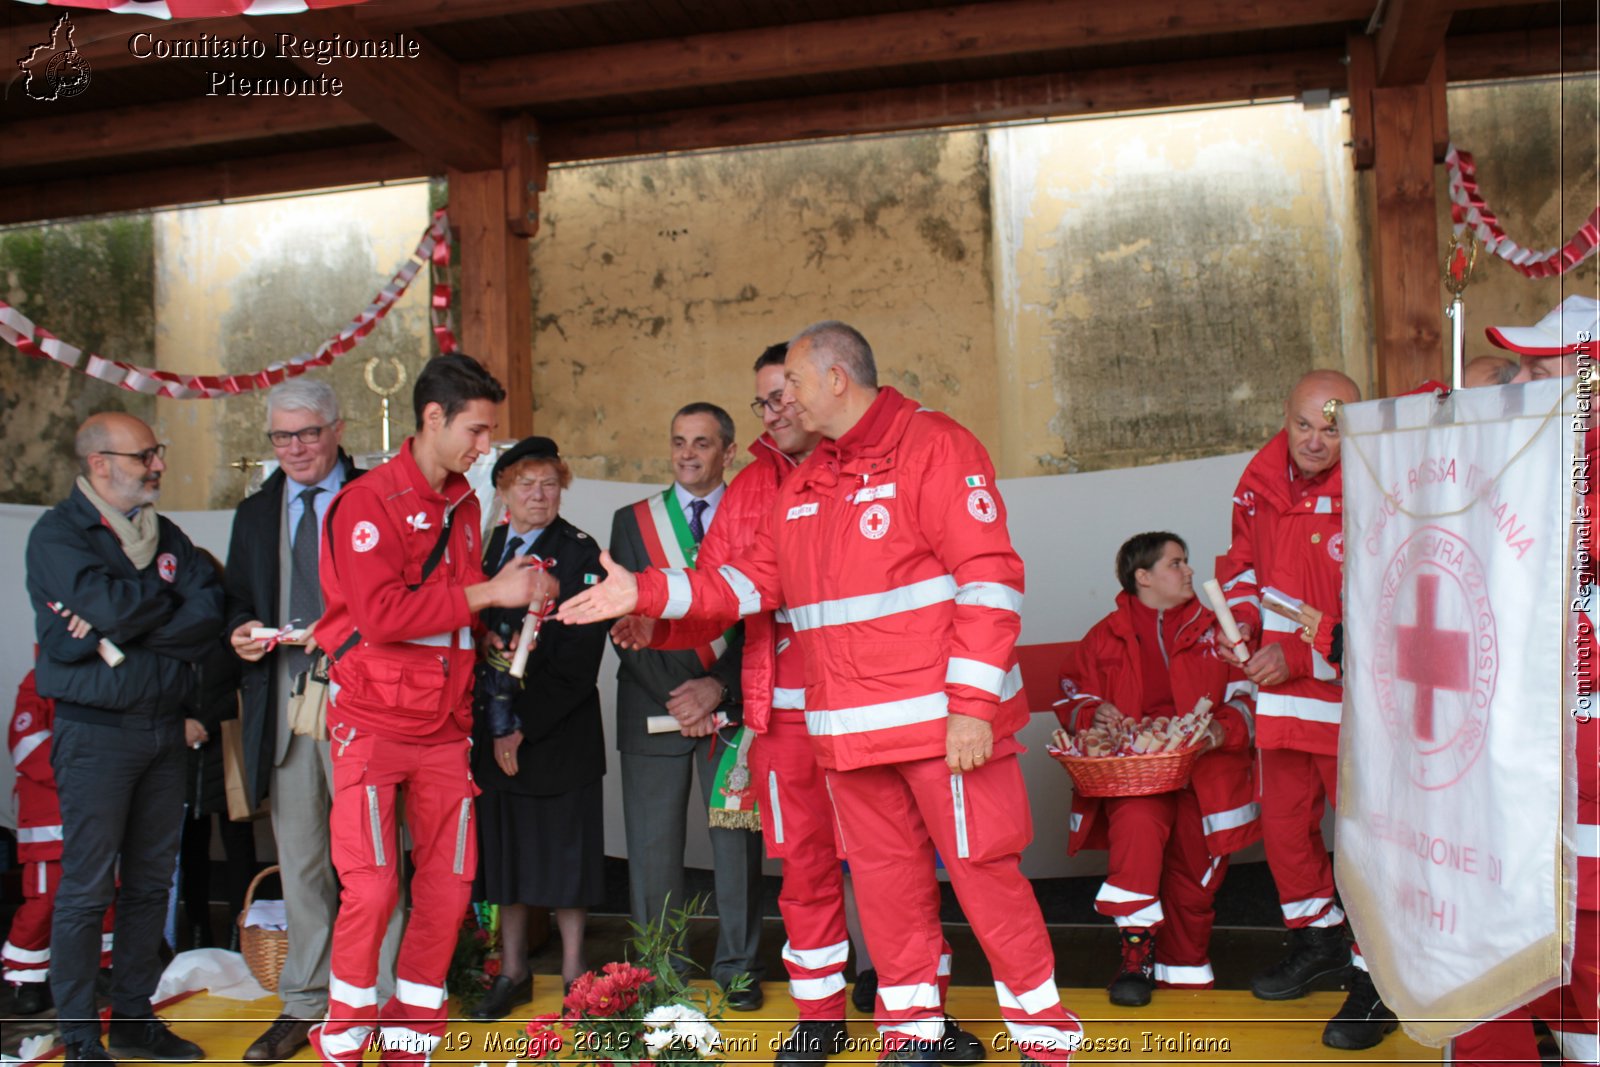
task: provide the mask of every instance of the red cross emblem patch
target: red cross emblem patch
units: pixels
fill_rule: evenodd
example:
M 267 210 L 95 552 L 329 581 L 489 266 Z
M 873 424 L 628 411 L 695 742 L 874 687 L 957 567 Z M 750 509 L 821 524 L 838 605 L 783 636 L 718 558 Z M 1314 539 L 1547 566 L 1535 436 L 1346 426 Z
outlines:
M 376 547 L 379 541 L 379 530 L 372 522 L 364 520 L 357 523 L 352 530 L 352 548 L 360 554 L 371 550 Z
M 967 498 L 967 509 L 974 518 L 981 522 L 992 523 L 998 518 L 998 509 L 995 500 L 986 489 L 974 489 Z
M 169 584 L 175 582 L 177 573 L 177 562 L 175 556 L 170 553 L 163 553 L 157 557 L 157 570 L 160 577 Z
M 859 522 L 859 528 L 862 535 L 869 539 L 875 540 L 880 539 L 886 535 L 892 521 L 888 510 L 883 504 L 874 504 L 863 513 Z

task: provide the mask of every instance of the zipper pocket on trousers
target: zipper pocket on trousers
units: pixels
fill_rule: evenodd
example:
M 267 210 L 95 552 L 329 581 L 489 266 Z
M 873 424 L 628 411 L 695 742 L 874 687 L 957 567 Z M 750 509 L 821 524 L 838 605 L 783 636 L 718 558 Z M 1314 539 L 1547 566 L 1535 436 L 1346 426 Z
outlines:
M 461 803 L 461 807 L 458 825 L 453 871 L 457 875 L 462 875 L 464 871 L 464 864 L 471 809 L 471 798 L 464 798 Z
M 377 787 L 369 784 L 366 788 L 372 845 L 375 865 L 379 867 L 386 866 L 386 859 L 379 797 Z
M 964 780 L 962 774 L 955 774 L 950 776 L 956 841 L 956 857 L 962 859 L 967 859 L 970 855 L 964 791 Z

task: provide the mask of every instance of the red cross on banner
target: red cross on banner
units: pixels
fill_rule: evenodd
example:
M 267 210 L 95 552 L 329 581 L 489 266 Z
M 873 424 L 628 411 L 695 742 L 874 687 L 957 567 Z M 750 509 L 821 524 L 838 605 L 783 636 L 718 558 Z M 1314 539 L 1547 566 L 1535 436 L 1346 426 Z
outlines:
M 1421 741 L 1434 740 L 1434 694 L 1436 690 L 1468 692 L 1471 685 L 1469 635 L 1466 631 L 1437 629 L 1438 598 L 1440 582 L 1438 575 L 1424 574 L 1417 577 L 1415 626 L 1396 626 L 1396 655 L 1397 677 L 1416 686 L 1416 696 L 1413 720 L 1415 736 Z

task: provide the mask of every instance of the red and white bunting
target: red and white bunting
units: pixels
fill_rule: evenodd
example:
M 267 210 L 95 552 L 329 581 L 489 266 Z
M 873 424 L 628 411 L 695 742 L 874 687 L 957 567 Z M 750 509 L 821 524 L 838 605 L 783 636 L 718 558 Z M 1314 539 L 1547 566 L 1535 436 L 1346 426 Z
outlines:
M 1470 228 L 1485 250 L 1501 257 L 1522 274 L 1531 278 L 1553 277 L 1563 274 L 1594 254 L 1600 243 L 1600 205 L 1596 208 L 1585 223 L 1564 246 L 1540 252 L 1522 247 L 1508 237 L 1479 191 L 1475 163 L 1472 154 L 1451 145 L 1444 160 L 1449 172 L 1449 194 L 1452 220 L 1457 235 Z
M 384 318 L 424 266 L 431 263 L 441 279 L 450 262 L 449 226 L 445 209 L 437 211 L 416 249 L 371 302 L 344 328 L 311 353 L 305 353 L 253 373 L 230 375 L 182 375 L 85 353 L 38 326 L 13 307 L 0 299 L 0 338 L 30 356 L 77 368 L 89 376 L 134 392 L 176 399 L 211 398 L 267 388 L 314 368 L 329 365 L 336 358 L 354 349 Z M 457 342 L 447 320 L 451 296 L 448 281 L 435 284 L 430 303 L 430 317 L 440 353 L 455 351 Z
M 97 10 L 118 14 L 134 14 L 163 19 L 221 18 L 242 15 L 270 15 L 299 13 L 310 10 L 359 4 L 367 0 L 19 0 L 31 5 Z

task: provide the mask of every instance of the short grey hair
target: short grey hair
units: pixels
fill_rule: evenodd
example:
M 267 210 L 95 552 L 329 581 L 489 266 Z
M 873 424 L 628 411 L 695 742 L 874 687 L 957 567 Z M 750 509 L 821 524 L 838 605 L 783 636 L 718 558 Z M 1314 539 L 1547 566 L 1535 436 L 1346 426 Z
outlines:
M 875 359 L 869 343 L 859 331 L 845 323 L 835 320 L 826 320 L 809 325 L 789 342 L 791 349 L 803 341 L 808 342 L 812 355 L 826 358 L 816 360 L 818 368 L 823 371 L 834 365 L 842 365 L 853 382 L 868 388 L 877 388 L 878 380 Z
M 275 411 L 310 411 L 323 420 L 325 425 L 330 425 L 342 419 L 337 393 L 327 381 L 301 376 L 286 381 L 272 388 L 267 394 L 267 417 L 269 421 Z
M 75 434 L 74 449 L 81 474 L 87 477 L 90 473 L 88 458 L 108 448 L 111 442 L 109 430 L 103 420 L 91 417 L 82 424 Z

